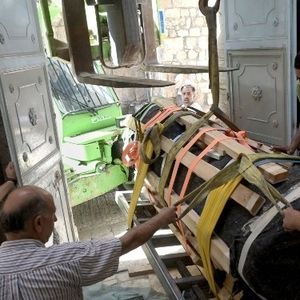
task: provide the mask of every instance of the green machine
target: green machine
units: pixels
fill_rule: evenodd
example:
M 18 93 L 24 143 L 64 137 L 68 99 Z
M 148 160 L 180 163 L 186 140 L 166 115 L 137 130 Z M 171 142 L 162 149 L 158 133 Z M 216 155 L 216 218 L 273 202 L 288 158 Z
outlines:
M 123 143 L 121 137 L 123 130 L 120 124 L 123 119 L 121 108 L 116 95 L 113 89 L 109 87 L 97 86 L 79 83 L 73 75 L 69 65 L 61 60 L 52 58 L 48 58 L 48 71 L 56 112 L 56 116 L 58 125 L 66 177 L 67 177 L 69 194 L 72 206 L 82 203 L 105 193 L 128 181 L 129 170 L 121 163 L 121 156 Z

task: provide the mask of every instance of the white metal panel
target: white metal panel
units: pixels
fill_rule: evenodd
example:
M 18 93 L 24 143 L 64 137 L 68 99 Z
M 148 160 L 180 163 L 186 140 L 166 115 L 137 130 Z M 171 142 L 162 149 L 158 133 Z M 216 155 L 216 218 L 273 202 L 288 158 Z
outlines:
M 253 39 L 257 40 L 261 39 L 265 40 L 266 38 L 273 39 L 280 37 L 285 37 L 287 34 L 287 21 L 286 17 L 287 7 L 287 2 L 280 0 L 236 0 L 226 1 L 226 15 L 231 16 L 227 18 L 226 26 L 227 40 L 235 40 Z
M 61 163 L 54 164 L 50 170 L 37 182 L 33 183 L 39 186 L 50 192 L 53 196 L 56 208 L 56 213 L 57 221 L 55 224 L 55 229 L 58 235 L 58 239 L 59 243 L 66 242 L 70 242 L 74 240 L 73 222 L 71 214 L 70 206 L 66 200 L 67 194 L 66 196 L 65 191 L 64 184 L 62 176 L 63 168 Z
M 53 126 L 53 116 L 51 112 L 47 87 L 45 74 L 46 70 L 45 65 L 37 67 L 13 72 L 5 73 L 0 76 L 5 102 L 7 112 L 10 117 L 9 121 L 21 173 L 23 175 L 39 162 L 48 156 L 58 148 Z
M 58 233 L 60 242 L 65 242 L 75 240 L 72 217 L 70 211 L 62 165 L 54 119 L 54 115 L 47 73 L 45 57 L 42 45 L 42 39 L 38 23 L 36 0 L 0 0 L 0 107 L 11 157 L 15 165 L 20 185 L 30 184 L 40 186 L 52 193 L 57 209 L 57 216 L 58 220 L 55 227 Z
M 238 63 L 243 69 L 230 74 L 231 117 L 238 123 L 241 128 L 250 132 L 251 136 L 260 140 L 276 144 L 287 144 L 296 128 L 296 103 L 294 95 L 295 84 L 293 66 L 293 60 L 296 52 L 295 47 L 295 17 L 296 1 L 270 0 L 255 0 L 251 1 L 241 0 L 234 0 L 230 1 L 221 1 L 224 18 L 225 30 L 225 47 L 227 64 L 232 66 Z M 254 94 L 263 92 L 263 101 L 253 102 L 253 96 L 249 96 L 251 88 Z M 271 68 L 274 63 L 278 65 L 276 71 Z M 252 117 L 245 117 L 246 110 Z
M 246 128 L 252 138 L 274 144 L 285 144 L 286 121 L 285 90 L 284 80 L 285 76 L 284 65 L 284 50 L 264 49 L 266 50 L 243 50 L 229 51 L 230 64 L 239 66 L 239 70 L 232 74 L 233 85 L 232 88 L 232 104 L 234 121 L 240 128 Z
M 35 17 L 35 11 L 36 9 L 34 1 L 30 0 L 1 0 L 0 5 L 0 57 L 3 56 L 38 52 L 42 50 L 41 45 L 41 41 L 39 38 L 39 31 L 37 21 Z

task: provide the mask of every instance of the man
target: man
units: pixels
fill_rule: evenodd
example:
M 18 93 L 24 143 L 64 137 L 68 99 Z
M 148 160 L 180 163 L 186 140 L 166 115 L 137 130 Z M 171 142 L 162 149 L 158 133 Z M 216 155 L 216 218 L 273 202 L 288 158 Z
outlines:
M 181 90 L 183 105 L 186 107 L 191 107 L 202 111 L 202 108 L 200 104 L 195 101 L 195 87 L 189 84 L 185 85 L 184 84 L 181 88 Z
M 300 230 L 300 212 L 292 208 L 288 208 L 284 210 L 283 226 L 285 230 Z M 286 153 L 292 155 L 299 148 L 300 144 L 300 126 L 299 126 L 295 135 L 292 139 L 290 144 L 286 146 L 273 146 L 272 149 L 273 151 L 277 151 Z M 296 85 L 298 101 L 299 100 L 300 102 L 300 52 L 298 52 L 294 60 L 294 67 L 295 73 L 297 80 L 297 87 Z
M 275 151 L 286 152 L 284 153 L 290 154 L 294 154 L 295 151 L 299 148 L 300 144 L 300 126 L 299 126 L 297 131 L 290 144 L 286 146 L 274 146 L 271 148 Z M 298 52 L 295 58 L 294 63 L 294 67 L 297 80 L 297 85 L 296 87 L 297 91 L 297 95 L 299 102 L 300 100 L 300 52 Z
M 160 213 L 145 223 L 130 230 L 124 235 L 120 239 L 116 238 L 106 241 L 95 240 L 86 242 L 67 243 L 46 248 L 44 245 L 48 240 L 53 230 L 56 219 L 56 210 L 52 196 L 47 191 L 35 186 L 25 186 L 16 189 L 9 194 L 2 208 L 0 215 L 0 223 L 8 240 L 0 246 L 0 299 L 49 299 L 53 300 L 58 299 L 83 299 L 82 292 L 82 287 L 96 283 L 114 274 L 117 270 L 120 256 L 132 250 L 146 242 L 158 229 L 176 220 L 176 207 L 163 208 Z

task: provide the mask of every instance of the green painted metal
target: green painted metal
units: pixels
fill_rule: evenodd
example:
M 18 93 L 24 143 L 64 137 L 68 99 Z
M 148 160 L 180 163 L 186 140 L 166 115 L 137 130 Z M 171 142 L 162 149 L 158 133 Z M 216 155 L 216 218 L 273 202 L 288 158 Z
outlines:
M 74 206 L 78 205 L 94 198 L 104 194 L 112 190 L 121 184 L 127 181 L 128 177 L 128 170 L 121 165 L 108 165 L 103 172 L 86 175 L 81 175 L 72 180 L 68 182 L 69 192 L 69 197 L 71 200 L 71 205 Z
M 62 149 L 65 172 L 67 179 L 71 202 L 73 206 L 87 201 L 110 191 L 119 185 L 128 181 L 128 169 L 121 164 L 119 157 L 112 157 L 112 145 L 122 135 L 122 130 L 116 127 L 116 118 L 122 117 L 122 113 L 118 98 L 114 90 L 109 87 L 97 87 L 89 85 L 80 84 L 73 75 L 69 66 L 61 61 L 49 58 L 48 68 L 54 103 L 56 107 L 60 136 L 62 143 Z M 40 18 L 42 14 L 44 27 L 48 44 L 48 52 L 51 57 L 56 56 L 62 57 L 57 48 L 61 43 L 54 38 L 52 24 L 53 12 L 53 4 L 50 8 L 48 0 L 41 0 L 39 8 Z M 110 57 L 110 46 L 108 40 L 104 40 L 103 49 L 104 58 Z M 94 44 L 91 48 L 94 57 L 99 57 L 99 46 Z M 96 62 L 94 66 L 99 74 L 104 74 L 103 66 Z
M 47 40 L 48 41 L 50 54 L 51 56 L 55 56 L 56 55 L 55 51 L 54 42 L 54 36 L 51 19 L 51 15 L 49 7 L 48 0 L 41 0 L 40 2 L 40 6 L 43 17 L 45 28 L 45 32 Z
M 116 127 L 116 120 L 123 116 L 117 96 L 112 88 L 98 86 L 86 85 L 79 83 L 73 75 L 69 66 L 59 60 L 49 58 L 48 68 L 53 98 L 56 107 L 58 123 L 60 126 L 60 137 L 62 141 L 62 150 L 65 173 L 66 174 L 71 203 L 74 206 L 110 191 L 119 185 L 128 181 L 128 169 L 122 164 L 118 153 L 113 158 L 112 148 L 113 144 L 118 141 L 124 129 Z M 98 66 L 99 71 L 101 72 L 101 66 Z
M 49 0 L 40 0 L 38 3 L 38 13 L 39 19 L 46 37 L 48 46 L 47 48 L 48 54 L 52 57 L 56 56 L 60 57 L 58 46 L 62 41 L 55 39 L 52 25 L 52 21 L 58 16 L 62 16 L 62 7 L 59 5 L 53 3 L 49 3 Z M 109 59 L 111 55 L 110 52 L 110 44 L 108 38 L 105 38 L 102 43 L 103 51 L 103 55 L 105 59 Z M 93 60 L 97 60 L 100 54 L 99 45 L 91 45 L 91 49 Z M 66 59 L 70 58 L 63 58 Z M 100 73 L 101 74 L 104 72 Z
M 88 111 L 84 111 L 69 113 L 62 117 L 63 121 L 63 138 L 70 137 L 100 129 L 103 129 L 115 125 L 115 119 L 123 114 L 122 113 L 121 108 L 119 103 L 112 103 L 114 104 L 109 104 L 99 108 L 94 108 Z
M 65 156 L 76 160 L 81 161 L 88 162 L 94 160 L 99 160 L 105 163 L 112 163 L 111 148 L 113 142 L 118 136 L 121 132 L 115 129 L 111 131 L 106 131 L 105 140 L 103 137 L 103 133 L 100 129 L 96 132 L 91 132 L 82 136 L 82 135 L 72 138 L 66 138 L 62 145 L 62 149 Z M 93 140 L 91 140 L 86 138 L 87 135 L 94 136 Z M 95 133 L 100 133 L 100 135 Z

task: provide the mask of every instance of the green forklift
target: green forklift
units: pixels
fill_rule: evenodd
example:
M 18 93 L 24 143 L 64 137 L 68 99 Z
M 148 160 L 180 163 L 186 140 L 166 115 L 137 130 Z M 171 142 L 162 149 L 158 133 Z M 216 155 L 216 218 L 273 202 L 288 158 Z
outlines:
M 58 128 L 61 144 L 65 173 L 67 179 L 70 199 L 72 206 L 80 204 L 110 191 L 122 184 L 128 182 L 129 170 L 122 164 L 121 157 L 123 144 L 122 135 L 124 129 L 121 124 L 125 118 L 122 114 L 121 107 L 116 94 L 112 88 L 108 87 L 79 83 L 73 74 L 68 63 L 56 58 L 48 58 L 48 70 L 55 107 Z M 101 72 L 101 65 L 97 65 L 98 71 Z

